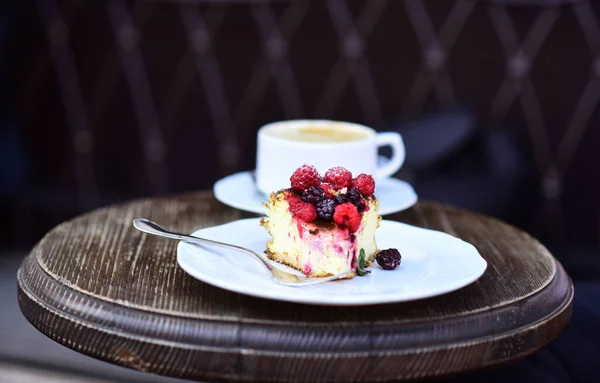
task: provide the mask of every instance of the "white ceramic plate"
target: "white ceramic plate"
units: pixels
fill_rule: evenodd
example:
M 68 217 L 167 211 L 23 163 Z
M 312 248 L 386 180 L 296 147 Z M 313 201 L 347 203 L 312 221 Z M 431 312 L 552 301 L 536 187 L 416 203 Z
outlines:
M 326 282 L 312 286 L 296 287 L 285 286 L 274 282 L 266 270 L 252 257 L 241 253 L 217 247 L 180 242 L 178 246 L 177 259 L 180 266 L 193 277 L 212 285 L 239 293 L 267 299 L 319 305 L 345 306 L 378 304 L 407 301 L 430 297 L 454 291 L 477 280 L 486 271 L 487 263 L 472 245 L 445 233 L 424 229 L 393 221 L 383 219 L 375 237 L 380 249 L 397 248 L 403 256 L 399 269 L 387 271 L 375 264 L 369 269 L 371 273 L 366 276 L 345 280 Z M 262 254 L 270 235 L 259 225 L 259 219 L 253 218 L 236 221 L 226 224 L 197 231 L 192 235 L 243 246 Z M 269 261 L 279 267 L 292 271 L 291 268 Z
M 225 204 L 238 209 L 260 214 L 266 214 L 266 209 L 261 203 L 268 201 L 268 196 L 265 195 L 256 188 L 252 173 L 248 171 L 234 174 L 217 181 L 213 188 L 216 199 Z M 418 199 L 414 190 L 410 184 L 395 178 L 389 178 L 378 182 L 376 186 L 375 194 L 379 201 L 379 215 L 385 215 L 392 214 L 409 208 L 415 204 Z

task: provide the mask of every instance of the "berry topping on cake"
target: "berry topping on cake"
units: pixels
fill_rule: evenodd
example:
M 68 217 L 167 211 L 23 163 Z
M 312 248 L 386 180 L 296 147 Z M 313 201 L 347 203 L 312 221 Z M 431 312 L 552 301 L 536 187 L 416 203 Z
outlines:
M 291 211 L 295 210 L 297 205 L 301 202 L 300 198 L 295 195 L 290 193 L 285 196 L 285 198 L 288 202 L 290 207 L 289 206 L 290 211 Z
M 372 195 L 375 184 L 372 177 L 365 174 L 361 174 L 353 180 L 351 172 L 342 167 L 333 167 L 326 172 L 323 180 L 314 166 L 305 164 L 294 172 L 290 179 L 291 183 L 291 189 L 295 192 L 289 197 L 290 211 L 304 221 L 308 222 L 311 217 L 329 221 L 333 221 L 337 206 L 347 204 L 354 205 L 354 210 L 347 207 L 340 208 L 340 219 L 344 227 L 355 228 L 355 224 L 349 223 L 361 220 L 361 215 L 366 209 L 366 197 Z M 351 229 L 353 233 L 357 229 Z M 306 206 L 307 203 L 313 207 Z
M 320 187 L 324 192 L 325 199 L 326 198 L 334 198 L 334 193 L 333 195 L 334 190 L 332 186 L 329 184 L 325 183 L 321 183 L 320 186 Z
M 363 196 L 370 196 L 374 194 L 375 186 L 375 182 L 372 176 L 363 173 L 357 176 L 353 181 L 353 186 L 358 189 Z
M 358 188 L 353 187 L 348 190 L 346 195 L 348 201 L 356 206 L 358 211 L 362 213 L 365 209 L 365 206 L 363 198 L 361 195 L 361 193 Z
M 305 164 L 294 171 L 290 179 L 292 189 L 299 192 L 303 192 L 312 186 L 316 186 L 320 185 L 321 181 L 321 177 L 315 167 L 310 165 Z
M 349 188 L 346 193 L 341 193 L 336 195 L 335 198 L 336 203 L 339 204 L 350 203 L 356 206 L 357 210 L 361 213 L 365 210 L 365 205 L 363 197 L 361 195 L 359 190 L 355 188 Z
M 339 204 L 347 203 L 349 202 L 349 198 L 348 198 L 347 194 L 339 194 L 337 195 L 336 195 L 334 199 L 335 199 L 336 203 Z
M 342 167 L 333 167 L 326 172 L 324 178 L 326 183 L 330 184 L 335 190 L 339 190 L 350 187 L 352 184 L 352 176 L 351 172 L 346 169 Z
M 335 210 L 337 203 L 332 199 L 324 199 L 319 202 L 316 206 L 318 217 L 322 219 L 328 221 L 332 221 Z
M 351 203 L 344 203 L 336 206 L 335 211 L 333 217 L 334 222 L 340 226 L 348 228 L 351 233 L 356 232 L 360 226 L 361 218 L 360 214 L 355 206 Z
M 317 218 L 317 212 L 315 206 L 312 204 L 301 200 L 297 197 L 292 195 L 288 199 L 290 212 L 301 220 L 305 222 L 310 222 Z
M 401 256 L 398 250 L 394 248 L 389 248 L 391 249 L 387 249 L 379 251 L 375 257 L 376 262 L 385 270 L 391 270 L 395 269 L 400 265 L 401 261 Z
M 317 186 L 311 186 L 303 192 L 301 199 L 305 202 L 312 203 L 310 204 L 316 205 L 322 200 L 325 198 L 325 193 L 321 187 Z

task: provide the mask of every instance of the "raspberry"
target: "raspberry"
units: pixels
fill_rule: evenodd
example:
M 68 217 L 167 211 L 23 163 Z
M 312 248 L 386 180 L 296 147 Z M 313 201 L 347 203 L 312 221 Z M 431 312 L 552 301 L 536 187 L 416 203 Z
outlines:
M 375 182 L 372 176 L 363 173 L 357 176 L 353 181 L 353 186 L 358 189 L 363 196 L 369 196 L 374 194 L 375 186 Z
M 356 206 L 350 203 L 344 203 L 337 206 L 334 213 L 333 218 L 335 222 L 339 225 L 344 227 L 348 227 L 351 233 L 356 232 L 360 226 L 361 218 Z
M 320 187 L 324 192 L 324 197 L 327 198 L 332 198 L 334 197 L 332 192 L 334 190 L 332 186 L 326 183 L 322 183 L 321 182 Z
M 323 199 L 323 200 L 319 202 L 316 206 L 316 210 L 319 217 L 320 218 L 329 221 L 331 221 L 333 217 L 335 211 L 336 203 L 333 199 Z
M 315 167 L 310 165 L 305 164 L 294 171 L 290 179 L 292 189 L 297 191 L 302 192 L 312 186 L 318 186 L 321 182 L 321 177 Z
M 286 196 L 286 200 L 287 200 L 290 206 L 290 211 L 294 211 L 295 210 L 297 205 L 302 202 L 297 196 L 291 193 Z
M 305 202 L 311 203 L 311 204 L 315 205 L 325 198 L 324 196 L 325 192 L 320 187 L 316 186 L 311 186 L 303 192 L 301 199 Z
M 295 216 L 302 220 L 302 221 L 309 222 L 313 221 L 317 216 L 317 212 L 315 206 L 309 203 L 304 202 L 294 195 L 288 198 L 290 212 Z
M 328 170 L 325 174 L 325 182 L 329 183 L 335 190 L 339 190 L 352 185 L 352 176 L 351 172 L 346 169 L 342 167 L 335 167 Z
M 395 269 L 400 265 L 401 261 L 401 256 L 398 250 L 393 248 L 389 248 L 391 249 L 387 249 L 379 251 L 375 257 L 376 262 L 385 270 L 391 270 Z

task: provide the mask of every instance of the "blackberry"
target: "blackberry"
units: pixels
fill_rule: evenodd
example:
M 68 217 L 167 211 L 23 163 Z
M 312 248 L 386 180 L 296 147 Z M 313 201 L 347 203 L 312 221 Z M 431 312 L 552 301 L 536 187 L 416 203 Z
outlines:
M 337 205 L 335 201 L 331 199 L 324 199 L 317 203 L 316 208 L 318 217 L 324 220 L 331 221 L 335 212 L 335 208 Z
M 305 190 L 302 194 L 301 199 L 305 202 L 312 203 L 310 204 L 316 205 L 324 199 L 324 190 L 317 186 L 312 186 Z
M 358 211 L 362 213 L 365 209 L 365 205 L 359 189 L 354 187 L 353 187 L 349 189 L 347 193 L 347 197 L 348 201 L 352 203 L 356 206 Z
M 358 188 L 353 187 L 349 189 L 348 190 L 346 194 L 350 201 L 351 202 L 355 204 L 359 201 L 363 200 L 360 192 Z
M 366 207 L 364 203 L 362 201 L 354 205 L 356 206 L 359 213 L 360 213 L 364 212 Z
M 339 195 L 335 196 L 335 200 L 337 204 L 341 204 L 345 203 L 350 202 L 347 195 L 345 194 L 337 194 Z
M 395 269 L 400 265 L 401 261 L 401 256 L 398 250 L 394 248 L 389 248 L 391 249 L 387 249 L 379 251 L 375 257 L 376 262 L 385 270 L 391 270 Z

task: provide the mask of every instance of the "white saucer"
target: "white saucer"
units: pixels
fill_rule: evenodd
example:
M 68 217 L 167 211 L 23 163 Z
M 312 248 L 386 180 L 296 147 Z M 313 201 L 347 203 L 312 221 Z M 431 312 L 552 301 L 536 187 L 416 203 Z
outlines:
M 268 201 L 268 196 L 265 195 L 256 188 L 253 176 L 253 172 L 248 171 L 234 174 L 224 178 L 216 182 L 213 189 L 216 199 L 225 204 L 238 209 L 260 214 L 264 214 L 266 210 L 262 203 Z M 406 182 L 395 178 L 389 178 L 377 182 L 375 194 L 379 201 L 379 215 L 386 215 L 394 213 L 410 208 L 417 202 L 418 198 L 412 186 Z
M 346 306 L 379 304 L 415 300 L 443 294 L 459 289 L 477 280 L 486 270 L 487 265 L 474 246 L 448 234 L 416 227 L 390 220 L 382 220 L 376 236 L 379 249 L 397 248 L 402 256 L 401 266 L 394 270 L 384 270 L 376 263 L 368 269 L 372 272 L 362 277 L 357 276 L 350 280 L 331 281 L 315 285 L 299 287 L 285 286 L 274 282 L 266 270 L 253 258 L 245 254 L 217 247 L 179 242 L 177 256 L 178 264 L 190 275 L 211 285 L 239 293 L 273 300 L 322 305 Z M 263 227 L 259 226 L 259 219 L 254 218 L 236 221 L 226 224 L 197 231 L 192 235 L 247 247 L 262 255 L 270 237 Z M 269 261 L 277 266 L 298 273 L 291 268 Z

